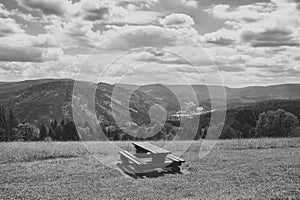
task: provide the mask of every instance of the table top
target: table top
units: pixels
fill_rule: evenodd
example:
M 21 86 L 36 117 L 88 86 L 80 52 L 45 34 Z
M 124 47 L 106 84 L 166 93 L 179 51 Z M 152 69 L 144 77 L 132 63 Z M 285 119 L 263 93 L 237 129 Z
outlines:
M 161 148 L 147 142 L 133 142 L 132 144 L 148 151 L 155 154 L 171 154 L 171 151 Z

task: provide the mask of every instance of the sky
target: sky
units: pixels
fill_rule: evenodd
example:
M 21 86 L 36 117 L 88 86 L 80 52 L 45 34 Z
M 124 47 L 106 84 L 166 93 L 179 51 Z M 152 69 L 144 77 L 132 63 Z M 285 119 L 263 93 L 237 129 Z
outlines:
M 53 78 L 69 78 L 87 81 L 115 83 L 144 84 L 154 83 L 177 84 L 222 84 L 232 87 L 242 87 L 256 85 L 268 85 L 288 83 L 300 83 L 300 0 L 294 0 L 250 0 L 127 0 L 0 0 L 0 81 L 18 81 L 30 79 Z

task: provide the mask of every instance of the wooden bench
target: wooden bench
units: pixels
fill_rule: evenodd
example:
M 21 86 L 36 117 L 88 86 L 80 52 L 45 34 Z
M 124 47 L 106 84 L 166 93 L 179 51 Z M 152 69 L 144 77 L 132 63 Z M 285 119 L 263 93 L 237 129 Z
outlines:
M 124 151 L 120 151 L 119 153 L 121 157 L 122 162 L 127 165 L 130 164 L 131 161 L 133 164 L 138 166 L 139 165 L 143 165 L 147 164 L 140 159 L 134 155 L 127 151 L 123 150 Z
M 124 150 L 119 152 L 122 163 L 121 164 L 122 168 L 135 173 L 143 173 L 153 171 L 158 168 L 173 171 L 180 171 L 179 166 L 185 161 L 182 159 L 173 155 L 171 155 L 171 151 L 158 147 L 147 142 L 132 142 L 136 149 L 136 155 Z
M 186 161 L 182 159 L 173 155 L 170 154 L 165 157 L 173 162 L 165 168 L 165 169 L 175 172 L 180 172 L 180 168 L 181 164 L 185 162 Z
M 182 163 L 186 161 L 182 159 L 171 154 L 170 154 L 166 156 L 168 157 L 167 158 L 173 161 L 174 162 Z

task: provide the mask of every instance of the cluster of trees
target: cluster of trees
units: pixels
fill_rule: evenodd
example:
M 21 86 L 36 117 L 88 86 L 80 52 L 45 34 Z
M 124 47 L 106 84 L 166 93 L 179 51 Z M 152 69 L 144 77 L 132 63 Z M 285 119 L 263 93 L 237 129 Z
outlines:
M 42 123 L 38 126 L 35 125 L 29 122 L 24 122 L 20 123 L 15 116 L 11 109 L 8 113 L 3 106 L 0 106 L 0 141 L 41 141 L 48 140 L 67 141 L 72 140 L 77 141 L 80 139 L 77 132 L 74 122 L 70 120 L 65 121 L 65 120 L 58 122 L 56 120 L 52 121 L 49 125 Z
M 293 114 L 282 109 L 279 109 L 275 111 L 271 110 L 265 111 L 261 113 L 256 117 L 255 112 L 250 109 L 243 109 L 241 110 L 229 110 L 226 117 L 225 121 L 224 126 L 220 124 L 213 126 L 209 132 L 209 137 L 212 138 L 228 139 L 239 138 L 250 138 L 273 137 L 286 137 L 290 136 L 292 132 L 295 128 L 299 126 L 299 122 L 297 116 Z M 208 125 L 207 121 L 203 125 L 203 120 L 201 126 L 200 124 L 200 129 L 197 134 L 199 138 L 205 138 L 208 130 L 207 129 Z M 205 118 L 210 118 L 210 116 L 202 116 Z M 203 131 L 203 126 L 204 128 L 205 131 Z
M 212 139 L 219 139 L 250 138 L 273 137 L 287 137 L 291 135 L 292 130 L 299 126 L 299 122 L 297 116 L 289 112 L 279 109 L 275 111 L 271 110 L 261 113 L 256 116 L 252 109 L 228 110 L 224 126 L 221 124 L 217 124 L 210 126 L 210 120 L 211 114 L 200 115 L 199 126 L 195 127 L 195 119 L 188 119 L 182 126 L 178 126 L 178 123 L 173 124 L 170 122 L 165 123 L 164 127 L 155 135 L 147 138 L 147 140 L 173 140 L 174 138 L 177 140 L 197 140 L 201 138 Z M 110 140 L 144 140 L 141 138 L 126 134 L 120 129 L 115 128 L 113 129 L 107 129 L 103 131 Z
M 155 127 L 148 128 L 145 126 L 138 127 L 137 129 L 131 130 L 127 130 L 132 134 L 127 134 L 122 130 L 117 127 L 113 126 L 107 127 L 103 129 L 102 129 L 104 133 L 109 140 L 115 141 L 119 140 L 124 141 L 133 141 L 154 140 L 171 140 L 178 135 L 178 129 L 175 127 L 170 123 L 166 122 L 164 126 L 160 125 Z M 152 129 L 150 130 L 152 131 L 148 130 L 147 129 Z M 157 134 L 152 134 L 155 133 Z
M 40 130 L 40 135 L 42 140 L 48 139 L 47 140 L 66 141 L 78 141 L 81 139 L 80 138 L 75 125 L 73 121 L 71 120 L 62 120 L 59 122 L 56 120 L 52 121 L 51 121 L 49 126 L 47 126 L 44 124 L 41 125 Z
M 269 110 L 268 112 L 264 112 L 260 114 L 255 129 L 255 136 L 258 137 L 288 137 L 292 130 L 299 125 L 299 122 L 297 118 L 294 114 L 287 112 L 281 109 L 280 109 L 276 111 Z

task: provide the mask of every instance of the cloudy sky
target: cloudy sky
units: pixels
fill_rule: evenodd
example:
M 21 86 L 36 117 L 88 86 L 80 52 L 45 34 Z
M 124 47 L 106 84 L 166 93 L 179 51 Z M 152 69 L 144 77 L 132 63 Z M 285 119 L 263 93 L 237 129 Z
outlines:
M 0 81 L 15 81 L 28 79 L 49 78 L 72 78 L 90 81 L 121 82 L 139 84 L 158 82 L 173 84 L 202 84 L 206 82 L 220 84 L 220 77 L 226 86 L 241 87 L 251 85 L 265 85 L 287 83 L 300 83 L 300 0 L 273 0 L 269 1 L 241 0 L 109 0 L 0 0 Z

